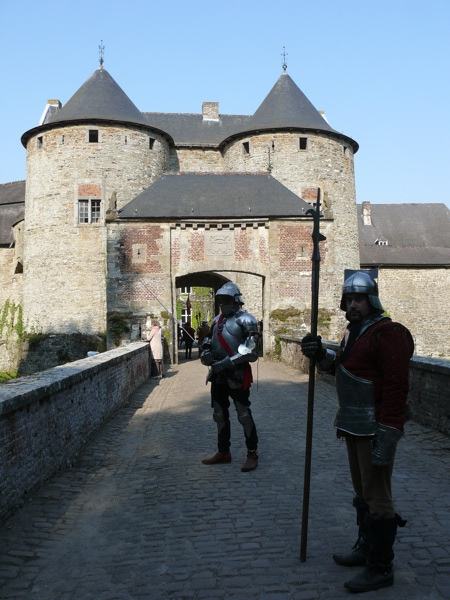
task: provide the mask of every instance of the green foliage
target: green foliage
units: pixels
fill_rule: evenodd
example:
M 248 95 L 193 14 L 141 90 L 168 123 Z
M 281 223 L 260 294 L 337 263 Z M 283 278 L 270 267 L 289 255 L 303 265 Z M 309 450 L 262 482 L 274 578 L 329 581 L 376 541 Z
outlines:
M 280 360 L 281 358 L 281 341 L 279 336 L 275 336 L 275 340 L 273 354 L 273 358 L 277 360 Z
M 121 339 L 124 334 L 130 332 L 129 320 L 132 313 L 110 313 L 108 316 L 108 329 L 111 335 L 115 345 L 119 345 Z
M 298 317 L 302 315 L 302 311 L 293 307 L 289 307 L 285 309 L 274 309 L 270 314 L 270 319 L 283 322 L 289 319 L 294 317 Z
M 106 333 L 102 333 L 98 334 L 99 339 L 97 343 L 96 344 L 95 351 L 99 352 L 103 352 L 106 351 L 107 347 L 107 338 Z
M 43 341 L 48 338 L 50 334 L 48 333 L 36 332 L 32 332 L 27 335 L 28 345 L 29 343 L 29 349 L 31 350 L 35 348 Z
M 12 370 L 10 371 L 6 371 L 0 372 L 0 384 L 9 381 L 18 377 L 18 371 L 16 370 Z
M 24 326 L 23 319 L 23 311 L 21 303 L 16 304 L 7 299 L 0 309 L 0 338 L 7 340 L 15 334 L 20 342 L 27 338 Z

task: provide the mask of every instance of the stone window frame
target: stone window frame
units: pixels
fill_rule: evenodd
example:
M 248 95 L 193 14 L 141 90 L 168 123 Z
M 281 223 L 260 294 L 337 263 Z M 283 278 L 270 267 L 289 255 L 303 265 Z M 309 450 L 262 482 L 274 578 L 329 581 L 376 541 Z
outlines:
M 99 127 L 88 127 L 86 131 L 85 141 L 89 144 L 94 144 L 98 143 L 98 144 L 102 143 L 102 133 Z M 90 138 L 90 131 L 97 131 L 98 135 L 98 138 L 97 142 L 91 142 L 89 138 Z
M 150 150 L 154 150 L 155 148 L 156 138 L 149 136 L 148 138 L 149 148 Z
M 250 156 L 251 153 L 250 148 L 250 140 L 247 140 L 242 142 L 242 151 L 245 157 L 246 156 Z
M 77 200 L 75 209 L 76 211 L 76 222 L 77 226 L 98 226 L 102 225 L 103 219 L 103 204 L 101 198 L 95 197 L 78 197 Z M 80 213 L 81 203 L 87 203 L 87 215 L 88 221 L 80 221 Z M 93 209 L 93 202 L 98 203 L 98 211 Z M 92 220 L 93 214 L 98 213 L 98 217 L 96 220 Z
M 44 145 L 44 137 L 42 134 L 41 136 L 37 136 L 36 141 L 36 146 L 39 150 L 43 149 Z
M 299 139 L 298 146 L 298 152 L 306 152 L 309 150 L 308 137 L 309 136 L 299 136 L 298 141 Z M 303 149 L 302 147 L 302 143 L 303 139 L 305 141 L 304 143 L 305 147 Z

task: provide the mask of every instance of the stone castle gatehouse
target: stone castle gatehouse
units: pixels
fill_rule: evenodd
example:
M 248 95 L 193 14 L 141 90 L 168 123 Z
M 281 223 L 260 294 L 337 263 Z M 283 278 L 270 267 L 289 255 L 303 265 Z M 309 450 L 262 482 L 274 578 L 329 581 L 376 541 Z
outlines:
M 24 198 L 20 200 L 19 183 L 1 187 L 0 194 L 2 284 L 0 303 L 8 299 L 21 305 L 26 329 L 43 334 L 66 335 L 74 333 L 105 335 L 113 321 L 122 323 L 125 336 L 143 326 L 149 313 L 162 318 L 171 337 L 174 330 L 176 288 L 193 285 L 217 288 L 228 278 L 238 282 L 247 301 L 246 307 L 263 322 L 266 350 L 271 347 L 280 324 L 307 321 L 310 303 L 312 222 L 307 213 L 320 188 L 324 218 L 321 227 L 327 239 L 322 245 L 320 333 L 336 339 L 345 323 L 338 308 L 344 269 L 359 268 L 364 214 L 356 206 L 353 157 L 359 146 L 352 138 L 333 129 L 284 71 L 253 115 L 221 115 L 217 102 L 204 102 L 201 114 L 140 112 L 107 71 L 100 67 L 63 106 L 58 100 L 49 100 L 39 125 L 25 132 L 21 139 L 27 151 L 27 175 Z M 433 265 L 443 273 L 443 286 L 449 286 L 447 268 L 450 262 L 445 242 L 438 242 L 443 251 Z M 404 321 L 396 301 L 393 297 L 391 314 Z M 448 212 L 442 235 L 448 230 Z M 419 334 L 425 352 L 428 344 Z M 368 257 L 367 266 L 377 266 Z

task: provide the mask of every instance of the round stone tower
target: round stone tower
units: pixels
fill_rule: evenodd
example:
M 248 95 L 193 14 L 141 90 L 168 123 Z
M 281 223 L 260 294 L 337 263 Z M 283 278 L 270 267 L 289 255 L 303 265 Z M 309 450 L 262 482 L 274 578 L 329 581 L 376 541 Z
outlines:
M 76 332 L 98 334 L 106 331 L 106 221 L 161 175 L 166 165 L 171 139 L 165 134 L 148 125 L 145 118 L 105 69 L 100 68 L 94 73 L 64 106 L 54 102 L 49 106 L 40 126 L 26 132 L 21 139 L 27 150 L 27 175 L 24 234 L 24 311 L 27 328 L 39 332 L 71 333 Z
M 255 113 L 245 124 L 241 130 L 236 132 L 221 144 L 227 170 L 247 173 L 264 172 L 269 173 L 305 201 L 313 203 L 320 187 L 324 222 L 322 226 L 327 237 L 327 255 L 322 267 L 321 302 L 331 310 L 338 306 L 344 270 L 348 268 L 355 269 L 359 267 L 359 250 L 353 156 L 359 145 L 351 138 L 333 129 L 298 87 L 288 74 L 283 73 Z

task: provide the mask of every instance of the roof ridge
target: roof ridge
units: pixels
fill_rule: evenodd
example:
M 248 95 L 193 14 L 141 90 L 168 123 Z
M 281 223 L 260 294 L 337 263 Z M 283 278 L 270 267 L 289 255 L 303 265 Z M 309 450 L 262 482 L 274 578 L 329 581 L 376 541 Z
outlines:
M 13 184 L 22 183 L 26 183 L 26 180 L 24 179 L 22 180 L 14 180 L 9 182 L 1 183 L 0 182 L 0 186 L 13 185 Z

